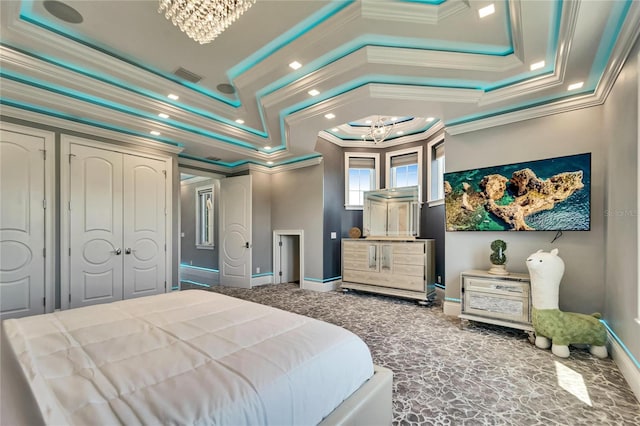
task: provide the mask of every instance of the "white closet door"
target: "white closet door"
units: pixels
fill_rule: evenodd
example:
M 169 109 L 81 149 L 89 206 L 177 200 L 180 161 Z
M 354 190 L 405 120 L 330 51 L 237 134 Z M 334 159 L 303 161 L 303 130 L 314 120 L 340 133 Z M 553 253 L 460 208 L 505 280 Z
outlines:
M 45 146 L 45 138 L 2 130 L 0 137 L 0 319 L 25 316 L 44 313 L 45 281 L 45 260 L 43 251 L 45 246 L 45 163 L 43 153 Z
M 219 258 L 220 268 L 220 281 L 222 285 L 245 288 L 251 288 L 251 246 L 252 184 L 251 175 L 221 179 L 220 184 L 220 217 L 219 221 L 221 248 Z
M 93 304 L 121 300 L 123 293 L 123 256 L 122 225 L 123 215 L 122 154 L 81 145 L 71 144 L 70 189 L 70 308 Z
M 165 289 L 165 207 L 165 163 L 162 161 L 129 155 L 124 155 L 124 270 L 124 298 L 128 298 L 163 293 Z

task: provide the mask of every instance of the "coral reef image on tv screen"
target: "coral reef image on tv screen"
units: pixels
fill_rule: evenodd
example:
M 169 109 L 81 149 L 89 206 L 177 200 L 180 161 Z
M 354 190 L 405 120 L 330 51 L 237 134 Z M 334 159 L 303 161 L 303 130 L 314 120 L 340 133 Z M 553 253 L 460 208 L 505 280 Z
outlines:
M 450 173 L 445 173 L 444 179 L 446 230 L 453 231 L 550 230 L 590 230 L 590 203 L 591 153 L 582 154 Z

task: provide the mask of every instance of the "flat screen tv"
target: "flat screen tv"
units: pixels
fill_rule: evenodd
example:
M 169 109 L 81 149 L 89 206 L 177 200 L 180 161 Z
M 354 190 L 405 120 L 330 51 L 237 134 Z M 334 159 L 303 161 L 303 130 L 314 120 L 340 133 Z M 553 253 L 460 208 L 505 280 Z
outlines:
M 543 231 L 590 231 L 590 207 L 591 153 L 576 155 L 455 172 L 445 173 L 444 179 L 446 231 Z

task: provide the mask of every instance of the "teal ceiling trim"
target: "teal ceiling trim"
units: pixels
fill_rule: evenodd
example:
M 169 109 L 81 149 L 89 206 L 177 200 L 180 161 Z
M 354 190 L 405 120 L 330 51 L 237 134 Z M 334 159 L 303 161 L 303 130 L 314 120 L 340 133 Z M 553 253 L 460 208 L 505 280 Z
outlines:
M 324 7 L 299 23 L 267 44 L 251 55 L 246 58 L 230 69 L 227 73 L 230 81 L 232 81 L 239 76 L 282 48 L 308 32 L 327 20 L 348 6 L 356 2 L 353 0 L 331 0 L 331 4 Z
M 50 57 L 40 55 L 25 51 L 9 44 L 0 42 L 1 46 L 7 47 L 29 57 L 33 58 L 84 76 L 113 86 L 123 90 L 153 99 L 157 101 L 165 103 L 187 112 L 231 126 L 235 128 L 239 128 L 262 138 L 267 138 L 268 134 L 264 131 L 260 131 L 246 126 L 240 125 L 229 119 L 199 108 L 192 107 L 183 103 L 173 101 L 165 96 L 161 96 L 154 92 L 139 88 L 132 87 L 123 82 L 113 78 L 107 75 L 88 70 L 73 64 L 66 63 Z
M 426 132 L 434 125 L 441 120 L 435 120 L 432 122 L 428 123 L 420 128 L 415 130 L 408 133 L 405 133 L 401 135 L 394 135 L 386 138 L 385 141 L 391 141 L 395 139 L 403 138 L 409 136 Z M 343 141 L 362 141 L 362 138 L 358 138 L 347 136 L 347 137 L 339 135 L 338 133 L 330 130 L 323 130 L 326 132 Z M 363 127 L 362 125 L 358 127 Z
M 212 160 L 180 152 L 179 157 L 202 162 L 231 168 L 247 164 L 253 164 L 271 168 L 283 165 L 292 164 L 320 157 L 323 155 L 316 153 L 303 156 L 292 158 L 272 164 L 268 164 L 265 162 L 261 162 L 253 160 L 241 160 L 234 162 L 228 162 Z
M 629 10 L 633 2 L 632 0 L 619 0 L 612 3 L 612 10 L 608 18 L 605 29 L 599 43 L 596 55 L 591 68 L 588 80 L 585 85 L 596 87 L 606 67 Z
M 448 0 L 401 0 L 408 3 L 419 3 L 427 5 L 431 5 L 436 6 L 446 2 Z
M 4 105 L 57 118 L 108 130 L 132 136 L 137 136 L 175 146 L 181 147 L 185 146 L 181 143 L 168 138 L 154 137 L 146 133 L 139 132 L 90 119 L 69 114 L 42 107 L 5 98 L 0 98 L 0 105 Z
M 81 35 L 41 16 L 36 15 L 33 10 L 33 0 L 23 0 L 21 4 L 20 14 L 20 18 L 25 21 L 78 43 L 115 58 L 126 63 L 140 68 L 146 71 L 171 81 L 177 84 L 195 91 L 203 95 L 217 100 L 231 106 L 237 107 L 241 105 L 239 99 L 231 99 L 197 85 L 181 79 L 173 75 L 152 67 L 141 64 L 128 56 L 110 51 L 108 46 L 101 45 L 97 42 L 84 40 Z
M 34 79 L 21 76 L 5 70 L 5 71 L 0 70 L 0 78 L 4 78 L 64 96 L 71 98 L 136 117 L 150 120 L 163 125 L 167 125 L 177 129 L 213 139 L 251 150 L 256 150 L 255 146 L 246 142 L 176 121 L 177 120 L 160 119 L 157 114 L 139 110 L 129 107 L 107 100 L 93 96 L 74 90 Z
M 492 117 L 503 114 L 521 111 L 530 108 L 545 105 L 555 101 L 559 101 L 582 95 L 595 93 L 596 89 L 608 63 L 616 41 L 631 5 L 632 0 L 625 0 L 612 3 L 612 12 L 609 17 L 606 29 L 602 37 L 596 52 L 595 59 L 593 65 L 582 89 L 578 91 L 565 92 L 561 94 L 543 97 L 515 105 L 510 107 L 477 114 L 470 115 L 446 122 L 445 125 L 449 126 L 463 124 Z M 564 82 L 569 84 L 572 82 Z

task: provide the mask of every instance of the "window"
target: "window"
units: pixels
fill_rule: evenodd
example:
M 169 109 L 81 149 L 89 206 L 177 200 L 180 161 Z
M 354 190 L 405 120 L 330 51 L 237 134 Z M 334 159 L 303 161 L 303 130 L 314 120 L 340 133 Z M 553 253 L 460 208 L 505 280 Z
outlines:
M 210 185 L 196 188 L 196 247 L 200 249 L 214 249 L 214 207 L 213 186 Z
M 428 187 L 428 198 L 429 206 L 432 206 L 442 204 L 444 200 L 444 182 L 445 158 L 444 139 L 438 139 L 428 144 L 428 159 L 430 174 L 429 173 L 430 181 Z
M 386 168 L 387 172 L 386 177 L 387 188 L 393 188 L 422 185 L 422 146 L 387 153 Z
M 379 188 L 379 154 L 370 153 L 349 152 L 345 154 L 345 207 L 348 209 L 362 209 L 363 205 L 364 192 Z

